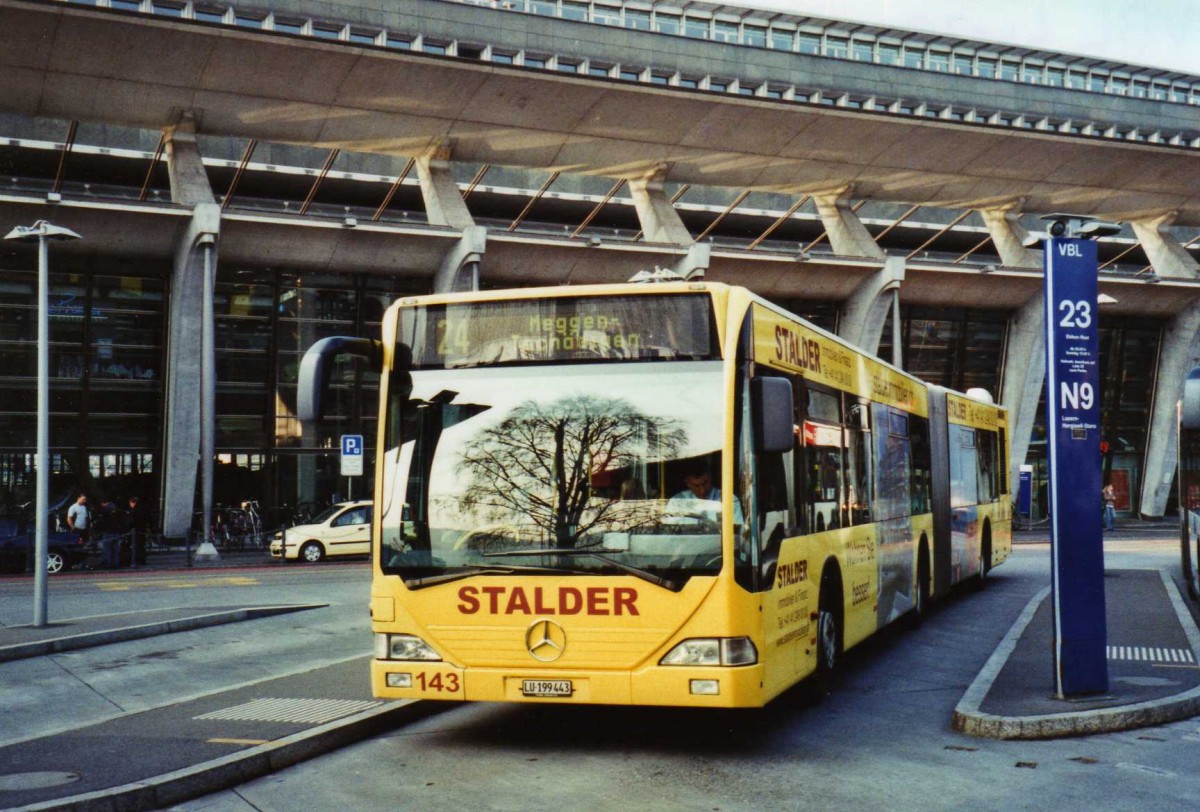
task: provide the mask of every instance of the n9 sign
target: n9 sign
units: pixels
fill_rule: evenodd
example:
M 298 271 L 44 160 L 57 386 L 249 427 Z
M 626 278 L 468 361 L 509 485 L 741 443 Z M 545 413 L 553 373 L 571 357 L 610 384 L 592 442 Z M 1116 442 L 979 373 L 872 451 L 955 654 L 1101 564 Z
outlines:
M 1095 312 L 1098 292 L 1095 242 L 1055 238 L 1045 242 L 1046 379 L 1047 428 L 1052 549 L 1055 638 L 1054 665 L 1057 694 L 1064 697 L 1107 690 L 1106 633 L 1100 503 L 1099 344 Z

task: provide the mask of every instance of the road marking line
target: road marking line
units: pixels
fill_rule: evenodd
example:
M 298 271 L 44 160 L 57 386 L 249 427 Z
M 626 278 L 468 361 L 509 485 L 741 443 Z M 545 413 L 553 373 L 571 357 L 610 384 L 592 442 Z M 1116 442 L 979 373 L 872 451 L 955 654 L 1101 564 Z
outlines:
M 212 738 L 207 740 L 207 743 L 222 744 L 231 744 L 255 746 L 264 744 L 271 740 L 255 739 L 223 738 Z
M 1109 645 L 1107 649 L 1107 660 L 1124 660 L 1142 662 L 1148 662 L 1155 665 L 1176 663 L 1183 664 L 1192 664 L 1196 662 L 1193 654 L 1189 649 L 1135 646 L 1115 646 Z
M 301 698 L 259 698 L 243 704 L 197 716 L 196 720 L 232 720 L 321 724 L 375 707 L 383 703 L 378 701 Z

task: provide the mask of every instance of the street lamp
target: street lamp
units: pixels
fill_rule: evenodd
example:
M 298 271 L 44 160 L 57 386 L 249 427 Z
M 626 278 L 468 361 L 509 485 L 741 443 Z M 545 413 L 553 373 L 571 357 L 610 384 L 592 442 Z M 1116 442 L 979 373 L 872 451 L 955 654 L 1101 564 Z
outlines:
M 37 378 L 37 429 L 34 575 L 35 579 L 34 600 L 34 627 L 47 626 L 48 492 L 49 445 L 48 441 L 49 427 L 48 379 L 49 375 L 48 330 L 48 241 L 80 239 L 79 235 L 68 229 L 55 226 L 44 220 L 39 220 L 32 227 L 17 226 L 3 239 L 38 243 L 38 281 L 37 304 L 38 321 Z

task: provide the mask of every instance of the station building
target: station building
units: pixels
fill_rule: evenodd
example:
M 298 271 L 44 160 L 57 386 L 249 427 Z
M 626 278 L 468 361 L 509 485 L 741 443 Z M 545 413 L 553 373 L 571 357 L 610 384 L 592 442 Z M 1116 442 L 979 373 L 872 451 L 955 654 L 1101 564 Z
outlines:
M 1044 482 L 1040 215 L 1063 210 L 1125 223 L 1120 235 L 1100 241 L 1102 421 L 1105 475 L 1119 487 L 1122 513 L 1158 516 L 1173 508 L 1174 403 L 1199 350 L 1200 290 L 1193 253 L 1200 240 L 1200 77 L 1011 45 L 707 3 L 410 0 L 392 8 L 356 1 L 0 0 L 0 27 L 13 45 L 0 54 L 0 232 L 45 218 L 84 237 L 51 248 L 51 467 L 56 497 L 80 487 L 105 500 L 138 493 L 158 505 L 167 535 L 186 533 L 196 501 L 203 334 L 214 336 L 217 503 L 258 500 L 271 524 L 306 506 L 367 493 L 371 482 L 338 476 L 338 437 L 351 432 L 373 440 L 377 375 L 350 360 L 338 365 L 332 414 L 312 428 L 294 418 L 299 358 L 314 341 L 329 335 L 375 335 L 384 309 L 398 297 L 443 290 L 620 281 L 653 266 L 746 286 L 927 380 L 962 390 L 980 386 L 1013 410 L 1013 468 L 1027 460 Z M 36 252 L 12 241 L 0 246 L 0 505 L 11 512 L 32 499 L 36 403 Z

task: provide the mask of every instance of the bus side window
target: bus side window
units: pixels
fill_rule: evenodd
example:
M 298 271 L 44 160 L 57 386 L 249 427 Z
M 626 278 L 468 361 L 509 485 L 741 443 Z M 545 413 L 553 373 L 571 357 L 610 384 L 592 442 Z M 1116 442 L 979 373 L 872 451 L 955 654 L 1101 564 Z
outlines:
M 803 428 L 804 438 L 805 479 L 806 486 L 805 501 L 806 512 L 811 518 L 811 532 L 820 532 L 841 526 L 840 507 L 842 500 L 842 428 L 806 420 Z
M 997 439 L 997 456 L 999 461 L 997 466 L 998 470 L 999 486 L 1001 495 L 1007 495 L 1009 491 L 1008 449 L 1006 431 L 1002 425 L 998 430 Z
M 875 448 L 875 498 L 873 504 L 873 518 L 877 521 L 905 517 L 916 507 L 914 499 L 909 497 L 913 482 L 909 415 L 883 404 L 871 403 Z
M 804 420 L 799 426 L 799 438 L 803 446 L 804 486 L 804 511 L 808 518 L 810 532 L 819 532 L 840 527 L 843 523 L 840 508 L 844 500 L 843 472 L 845 447 L 845 431 L 841 424 L 841 394 L 820 390 L 809 384 L 805 388 L 807 394 Z
M 857 525 L 871 522 L 871 505 L 873 500 L 871 439 L 868 408 L 864 401 L 848 403 L 846 433 L 846 497 L 843 522 Z
M 807 411 L 808 388 L 804 378 L 793 375 L 793 389 L 795 394 L 794 407 L 794 417 L 795 447 L 792 455 L 793 477 L 794 527 L 789 528 L 789 535 L 803 535 L 813 532 L 813 524 L 811 506 L 807 497 L 809 477 L 804 441 L 803 425 Z
M 909 441 L 911 448 L 911 477 L 910 491 L 912 502 L 912 514 L 917 516 L 931 511 L 931 454 L 929 442 L 929 419 L 912 415 L 908 420 Z
M 980 503 L 988 503 L 998 498 L 999 494 L 995 461 L 996 453 L 996 434 L 990 431 L 976 430 L 978 474 L 978 498 Z
M 949 426 L 951 507 L 966 507 L 979 504 L 978 469 L 975 429 L 964 426 L 952 424 Z

